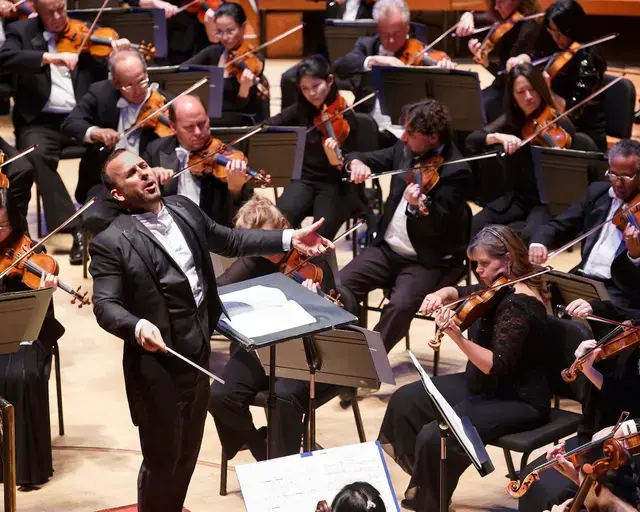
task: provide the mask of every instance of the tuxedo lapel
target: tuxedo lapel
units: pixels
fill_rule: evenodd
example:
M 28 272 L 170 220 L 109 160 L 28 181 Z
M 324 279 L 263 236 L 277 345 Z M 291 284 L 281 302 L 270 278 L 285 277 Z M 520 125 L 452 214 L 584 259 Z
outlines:
M 173 214 L 181 219 L 189 228 L 190 234 L 197 245 L 203 256 L 202 264 L 206 267 L 209 272 L 213 275 L 213 270 L 211 260 L 208 256 L 210 254 L 204 238 L 204 230 L 199 228 L 199 223 L 202 221 L 196 222 L 191 214 L 179 202 L 173 201 L 165 201 L 165 205 L 171 212 Z M 186 233 L 184 238 L 187 238 Z

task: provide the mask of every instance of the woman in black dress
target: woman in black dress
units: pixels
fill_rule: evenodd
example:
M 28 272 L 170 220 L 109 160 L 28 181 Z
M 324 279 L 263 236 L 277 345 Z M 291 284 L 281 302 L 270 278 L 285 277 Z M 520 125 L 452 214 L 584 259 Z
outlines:
M 245 126 L 262 122 L 268 117 L 269 109 L 269 96 L 264 97 L 254 82 L 256 75 L 246 68 L 240 75 L 240 80 L 225 70 L 222 115 L 221 119 L 213 119 L 214 124 L 220 126 Z M 222 67 L 233 58 L 230 54 L 244 54 L 248 47 L 244 42 L 245 34 L 247 27 L 247 17 L 245 11 L 238 3 L 226 2 L 216 9 L 213 19 L 215 27 L 215 33 L 219 41 L 209 46 L 182 63 L 183 66 L 195 65 L 216 66 Z M 262 70 L 257 76 L 267 88 L 269 87 Z M 256 53 L 257 58 L 261 60 L 264 68 L 264 58 L 260 53 Z
M 354 212 L 359 207 L 358 186 L 342 180 L 347 174 L 331 164 L 329 158 L 335 145 L 334 139 L 328 137 L 325 141 L 319 130 L 313 129 L 307 134 L 300 180 L 293 178 L 278 201 L 278 207 L 292 226 L 298 226 L 306 216 L 312 215 L 315 221 L 323 217 L 326 221 L 318 233 L 331 240 L 340 227 Z M 314 117 L 320 113 L 324 105 L 330 106 L 338 99 L 338 90 L 328 61 L 319 54 L 301 62 L 297 69 L 298 98 L 296 103 L 286 108 L 279 114 L 270 118 L 265 124 L 276 126 L 297 126 L 310 127 L 314 126 Z M 357 137 L 357 125 L 355 115 L 352 111 L 346 111 L 343 116 L 351 128 L 342 148 L 343 154 L 356 149 Z
M 44 484 L 53 475 L 48 384 L 53 345 L 64 334 L 64 327 L 54 318 L 52 305 L 48 312 L 37 340 L 21 344 L 18 353 L 0 354 L 0 395 L 15 407 L 15 427 L 17 476 L 17 485 L 28 488 Z M 7 201 L 7 188 L 0 188 L 0 250 L 13 245 L 26 231 L 26 221 Z M 5 293 L 28 290 L 19 279 L 5 277 L 0 282 L 0 293 Z M 41 279 L 41 287 L 50 286 L 57 286 L 57 278 L 48 274 Z
M 465 372 L 435 377 L 432 381 L 460 417 L 468 416 L 484 444 L 489 443 L 504 435 L 534 428 L 547 418 L 550 396 L 545 369 L 544 336 L 546 322 L 545 293 L 540 278 L 533 278 L 499 290 L 486 314 L 473 325 L 475 334 L 473 341 L 465 337 L 453 321 L 443 330 L 469 358 Z M 439 508 L 439 481 L 440 435 L 437 416 L 420 380 L 401 388 L 391 397 L 379 435 L 383 447 L 411 477 L 403 505 L 413 510 L 431 512 Z M 443 305 L 489 285 L 499 277 L 516 278 L 533 271 L 524 245 L 511 229 L 498 225 L 486 227 L 472 240 L 467 252 L 470 259 L 477 262 L 477 271 L 482 284 L 466 287 L 447 287 L 427 295 L 420 311 L 430 315 Z M 447 500 L 451 498 L 460 477 L 471 461 L 457 441 L 450 437 L 447 446 Z M 435 317 L 439 326 L 449 317 L 450 310 L 442 308 Z

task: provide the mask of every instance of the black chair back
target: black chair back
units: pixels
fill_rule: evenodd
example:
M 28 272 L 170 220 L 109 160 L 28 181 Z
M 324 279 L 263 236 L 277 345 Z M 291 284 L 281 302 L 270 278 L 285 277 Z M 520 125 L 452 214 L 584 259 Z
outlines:
M 362 152 L 374 151 L 379 149 L 379 129 L 377 123 L 372 116 L 364 113 L 360 113 L 356 112 L 355 115 L 357 123 L 357 138 L 356 145 L 357 151 Z
M 613 137 L 622 138 L 630 138 L 632 134 L 634 119 L 634 112 L 636 101 L 636 93 L 634 84 L 628 78 L 624 78 L 604 93 L 603 107 L 606 120 L 606 134 Z M 604 80 L 604 85 L 611 83 L 616 77 L 609 75 L 605 75 Z

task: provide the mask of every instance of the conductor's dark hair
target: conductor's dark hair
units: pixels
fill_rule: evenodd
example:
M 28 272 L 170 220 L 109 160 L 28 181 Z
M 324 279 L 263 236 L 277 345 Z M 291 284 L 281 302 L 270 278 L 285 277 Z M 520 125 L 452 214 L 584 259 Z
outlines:
M 217 20 L 222 17 L 225 16 L 231 17 L 238 25 L 242 25 L 247 21 L 247 17 L 245 12 L 241 5 L 231 2 L 225 2 L 220 5 L 215 11 L 214 20 Z
M 116 188 L 115 183 L 109 175 L 108 176 L 107 170 L 111 162 L 117 158 L 123 153 L 127 151 L 125 148 L 118 148 L 111 153 L 107 158 L 102 167 L 101 172 L 101 177 L 103 184 L 108 188 L 109 192 L 115 188 Z
M 546 29 L 550 28 L 549 22 L 552 21 L 563 35 L 569 37 L 572 41 L 585 42 L 587 38 L 585 25 L 586 21 L 586 15 L 583 8 L 577 1 L 571 0 L 558 0 L 548 7 L 545 13 L 544 22 L 544 26 Z
M 521 130 L 526 120 L 526 116 L 515 101 L 514 87 L 516 80 L 520 77 L 526 78 L 531 84 L 533 88 L 540 96 L 542 101 L 538 110 L 534 115 L 541 113 L 547 105 L 558 110 L 554 102 L 549 88 L 540 69 L 528 63 L 523 63 L 513 67 L 508 76 L 505 90 L 504 105 L 507 123 L 519 132 Z
M 342 488 L 335 497 L 331 505 L 331 512 L 387 512 L 384 503 L 378 490 L 370 484 L 366 482 L 355 482 Z
M 427 136 L 438 135 L 441 145 L 449 142 L 451 135 L 451 119 L 447 107 L 435 99 L 428 98 L 403 106 L 400 117 L 400 124 L 410 133 L 418 133 Z

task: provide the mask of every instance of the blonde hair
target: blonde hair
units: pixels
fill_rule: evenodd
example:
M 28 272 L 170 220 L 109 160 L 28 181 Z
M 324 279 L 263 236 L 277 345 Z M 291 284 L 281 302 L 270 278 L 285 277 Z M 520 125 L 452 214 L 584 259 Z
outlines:
M 254 195 L 251 199 L 246 202 L 238 211 L 234 219 L 235 228 L 256 229 L 280 229 L 285 221 L 284 217 L 278 209 L 268 198 L 258 195 Z

